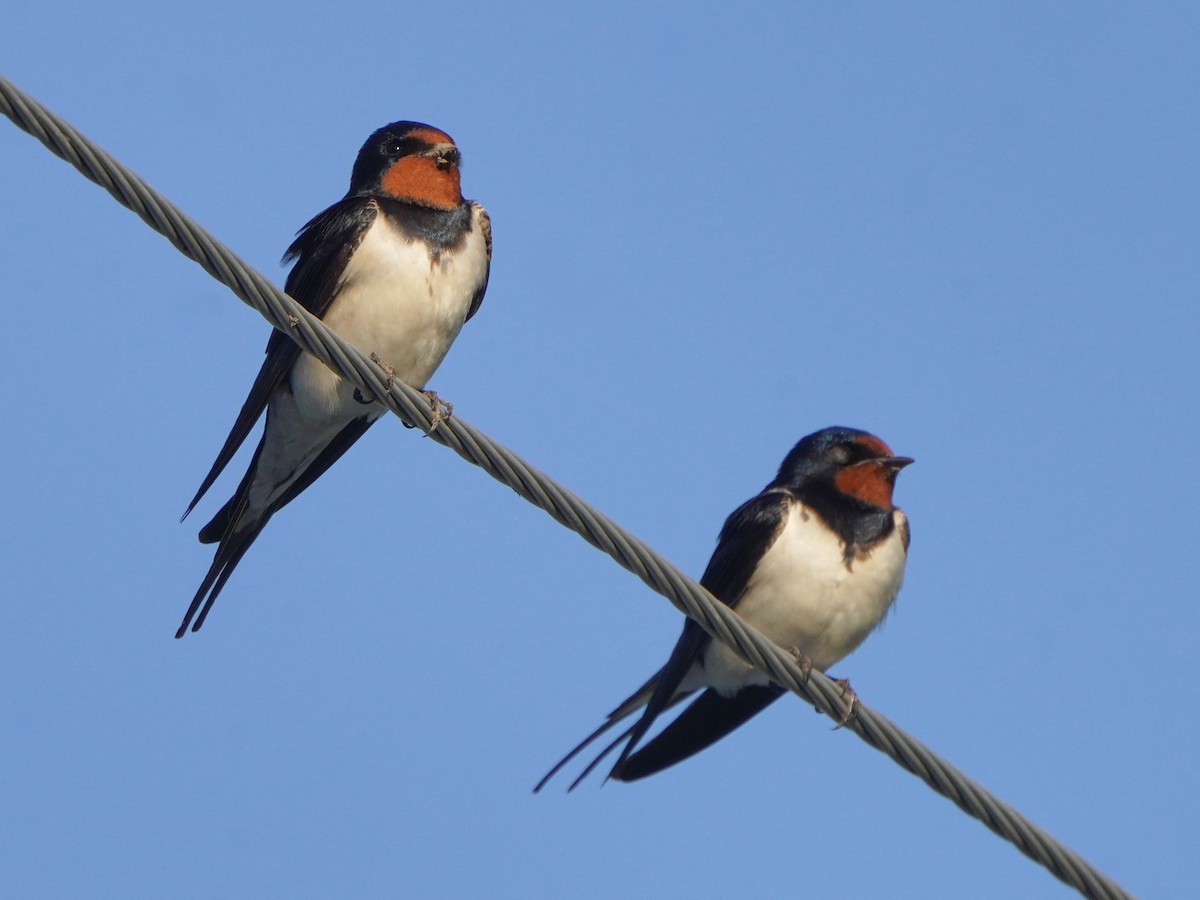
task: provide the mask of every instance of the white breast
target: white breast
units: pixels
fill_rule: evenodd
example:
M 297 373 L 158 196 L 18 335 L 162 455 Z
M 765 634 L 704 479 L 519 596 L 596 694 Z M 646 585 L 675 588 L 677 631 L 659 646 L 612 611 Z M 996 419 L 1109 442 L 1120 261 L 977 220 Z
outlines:
M 783 531 L 763 557 L 736 607 L 736 612 L 779 645 L 809 658 L 814 666 L 823 671 L 853 651 L 881 621 L 901 586 L 906 555 L 902 533 L 905 515 L 897 509 L 895 529 L 869 552 L 846 563 L 842 541 L 817 515 L 797 501 L 791 502 Z M 726 694 L 752 683 L 765 683 L 768 679 L 715 640 L 705 655 L 702 671 L 692 675 Z
M 443 359 L 463 325 L 472 300 L 486 276 L 488 263 L 485 241 L 477 221 L 461 247 L 434 256 L 429 246 L 420 240 L 410 240 L 381 212 L 366 232 L 343 273 L 340 288 L 323 321 L 347 341 L 366 354 L 375 354 L 394 369 L 397 378 L 414 387 L 423 388 Z M 304 355 L 296 364 L 291 381 L 299 405 L 308 415 L 321 419 L 340 411 L 353 417 L 363 414 L 363 406 L 353 399 L 353 389 L 316 360 Z

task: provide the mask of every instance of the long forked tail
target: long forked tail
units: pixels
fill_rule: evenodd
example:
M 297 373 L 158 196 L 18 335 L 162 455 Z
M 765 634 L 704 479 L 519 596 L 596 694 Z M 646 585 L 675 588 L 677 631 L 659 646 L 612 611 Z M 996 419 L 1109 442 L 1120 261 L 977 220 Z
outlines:
M 327 444 L 255 521 L 243 522 L 249 499 L 250 488 L 258 472 L 258 465 L 266 440 L 265 429 L 242 481 L 232 497 L 198 533 L 201 543 L 219 543 L 215 557 L 175 637 L 182 637 L 190 627 L 193 632 L 199 630 L 214 602 L 237 565 L 272 515 L 285 506 L 308 487 L 350 448 L 374 422 L 375 418 L 363 416 L 350 422 Z M 217 463 L 224 465 L 225 450 Z M 207 478 L 201 493 L 210 483 Z M 214 465 L 214 472 L 219 472 L 218 466 Z
M 233 495 L 210 522 L 201 529 L 199 536 L 201 543 L 219 543 L 214 558 L 175 635 L 176 639 L 182 638 L 189 628 L 194 632 L 201 627 L 212 605 L 239 562 L 273 514 L 274 509 L 269 509 L 256 520 L 238 524 L 247 508 L 250 490 L 265 441 L 265 433 L 257 447 L 247 470 Z
M 646 704 L 653 690 L 659 676 L 657 672 L 653 677 L 609 714 L 601 725 L 581 741 L 553 766 L 534 788 L 532 792 L 537 793 L 565 766 L 581 752 L 618 723 Z M 591 769 L 618 744 L 630 734 L 628 729 L 603 751 L 597 759 L 592 762 L 582 775 L 574 781 L 568 790 L 572 790 Z
M 565 756 L 551 768 L 535 786 L 533 792 L 538 793 L 556 774 L 582 751 L 599 737 L 607 732 L 621 720 L 620 718 L 609 718 L 600 726 L 578 744 Z M 582 774 L 576 778 L 568 788 L 568 792 L 574 789 L 581 780 L 607 755 L 622 741 L 629 735 L 631 728 L 623 732 L 606 747 L 596 759 L 592 761 Z

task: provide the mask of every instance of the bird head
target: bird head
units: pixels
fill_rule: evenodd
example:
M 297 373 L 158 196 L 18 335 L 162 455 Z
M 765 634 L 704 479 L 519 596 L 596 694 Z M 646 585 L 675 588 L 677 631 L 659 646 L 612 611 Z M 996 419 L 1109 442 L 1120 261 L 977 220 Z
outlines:
M 400 121 L 384 126 L 373 133 L 362 146 L 352 172 L 349 195 L 382 195 L 399 201 L 435 209 L 452 210 L 463 202 L 460 184 L 461 154 L 451 137 L 439 129 L 418 122 Z

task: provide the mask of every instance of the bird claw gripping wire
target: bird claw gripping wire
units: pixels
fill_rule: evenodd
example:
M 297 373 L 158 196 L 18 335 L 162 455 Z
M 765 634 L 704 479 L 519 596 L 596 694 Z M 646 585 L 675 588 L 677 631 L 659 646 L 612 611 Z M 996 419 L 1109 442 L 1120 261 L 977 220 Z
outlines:
M 806 655 L 800 652 L 798 648 L 792 646 L 788 651 L 795 661 L 803 674 L 804 682 L 808 682 L 810 674 L 814 667 L 811 659 Z
M 420 391 L 429 402 L 432 415 L 432 419 L 428 433 L 435 431 L 442 422 L 451 417 L 453 410 L 453 404 L 443 400 L 433 391 Z M 397 378 L 395 370 L 391 365 L 382 360 L 378 353 L 372 352 L 369 356 L 370 360 L 382 368 L 386 377 L 386 385 L 390 388 L 392 384 Z M 355 396 L 360 402 L 373 402 L 362 397 L 361 392 L 356 389 Z M 417 426 L 413 423 L 402 420 L 402 424 L 407 428 L 413 428 Z
M 845 726 L 856 717 L 861 704 L 848 679 L 830 679 L 841 688 L 843 697 L 847 704 L 846 710 L 838 721 L 833 730 L 838 730 Z
M 453 412 L 453 404 L 440 398 L 435 391 L 422 391 L 421 393 L 426 397 L 429 402 L 433 416 L 430 427 L 429 433 L 435 431 L 442 422 L 450 418 Z
M 845 726 L 856 717 L 861 704 L 848 679 L 830 679 L 841 688 L 843 698 L 847 703 L 846 710 L 839 719 L 833 730 L 837 730 Z M 806 684 L 810 674 L 814 667 L 811 659 L 794 647 L 788 650 L 803 674 Z M 815 712 L 821 713 L 821 709 L 816 709 Z
M 396 380 L 396 374 L 394 368 L 389 364 L 383 361 L 377 353 L 373 352 L 369 356 L 370 360 L 383 369 L 385 376 L 385 384 L 390 388 L 392 382 Z M 377 397 L 365 395 L 360 388 L 355 388 L 353 396 L 356 401 L 365 405 L 368 405 L 377 401 Z M 402 424 L 409 428 L 416 427 L 402 420 Z
M 383 360 L 376 352 L 369 353 L 369 359 L 383 370 L 385 377 L 385 384 L 389 389 L 396 378 L 396 373 L 394 368 L 388 363 Z M 368 403 L 375 402 L 376 398 L 366 398 L 357 387 L 354 393 L 355 399 L 361 403 Z M 402 424 L 407 428 L 413 428 L 417 426 L 406 421 L 401 419 Z
M 790 647 L 787 652 L 795 661 L 802 674 L 802 683 L 807 685 L 810 679 L 810 675 L 814 667 L 811 658 L 804 654 L 796 647 Z M 814 710 L 818 715 L 822 714 L 822 710 L 814 705 Z

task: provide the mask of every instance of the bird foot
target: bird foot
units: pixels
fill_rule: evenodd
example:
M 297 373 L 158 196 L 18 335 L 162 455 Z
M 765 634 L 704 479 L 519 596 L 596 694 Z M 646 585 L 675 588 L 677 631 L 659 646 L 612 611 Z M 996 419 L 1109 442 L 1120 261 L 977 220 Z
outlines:
M 857 715 L 860 704 L 857 695 L 852 688 L 849 679 L 833 679 L 831 680 L 841 688 L 843 698 L 847 703 L 846 710 L 838 721 L 833 730 L 841 729 L 854 719 Z
M 381 368 L 386 376 L 385 383 L 389 388 L 396 379 L 396 373 L 394 368 L 389 364 L 383 361 L 377 353 L 373 352 L 369 355 L 369 359 Z M 378 398 L 365 395 L 358 387 L 353 391 L 353 396 L 356 401 L 365 405 L 369 405 L 377 401 Z M 414 426 L 403 423 L 408 427 L 414 427 Z
M 435 391 L 422 391 L 421 393 L 426 397 L 430 404 L 433 416 L 429 432 L 430 434 L 437 429 L 440 424 L 451 416 L 453 411 L 453 404 L 440 398 Z
M 814 667 L 812 660 L 806 655 L 801 652 L 798 648 L 793 647 L 788 650 L 790 655 L 794 658 L 802 673 L 804 685 L 808 683 L 810 674 Z M 814 712 L 821 714 L 821 710 L 814 706 Z
M 788 651 L 795 660 L 803 674 L 806 683 L 809 675 L 814 667 L 811 659 L 797 648 L 793 647 Z
M 396 373 L 394 368 L 388 363 L 384 361 L 376 352 L 372 352 L 369 356 L 370 360 L 378 365 L 384 372 L 386 376 L 386 383 L 389 387 L 396 378 Z

